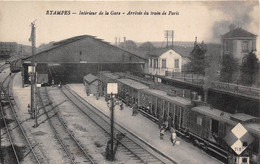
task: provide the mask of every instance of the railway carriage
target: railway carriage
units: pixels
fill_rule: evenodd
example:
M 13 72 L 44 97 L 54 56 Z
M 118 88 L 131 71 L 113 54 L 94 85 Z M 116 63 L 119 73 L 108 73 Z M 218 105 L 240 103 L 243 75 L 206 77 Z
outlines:
M 230 145 L 227 145 L 225 138 L 238 123 L 241 123 L 248 131 L 252 135 L 254 139 L 253 143 L 249 145 L 249 146 L 241 155 L 241 157 L 249 157 L 252 163 L 256 163 L 255 158 L 260 158 L 259 150 L 260 152 L 260 145 L 259 141 L 260 135 L 260 119 L 243 113 L 232 114 L 221 111 L 217 109 L 214 109 L 208 106 L 198 106 L 191 109 L 190 117 L 189 132 L 193 139 L 199 140 L 207 149 L 212 151 L 218 154 L 224 158 L 227 158 L 228 153 L 232 153 L 232 149 L 231 151 Z M 248 144 L 247 142 L 242 144 Z M 245 138 L 249 140 L 249 138 Z
M 106 98 L 107 84 L 108 83 L 115 83 L 116 81 L 116 79 L 120 78 L 120 76 L 112 73 L 108 71 L 100 71 L 98 74 L 99 82 L 100 82 L 99 84 L 101 89 L 100 94 L 101 96 L 105 96 Z
M 260 161 L 260 157 L 259 153 L 260 149 L 260 140 L 259 142 L 260 134 L 260 122 L 259 118 L 254 117 L 244 114 L 230 114 L 217 109 L 214 109 L 197 99 L 201 96 L 188 92 L 187 93 L 180 89 L 170 88 L 163 89 L 156 85 L 148 86 L 127 78 L 121 78 L 115 74 L 106 72 L 102 74 L 103 85 L 106 86 L 107 82 L 118 82 L 118 96 L 126 102 L 126 100 L 132 103 L 138 102 L 138 105 L 142 114 L 160 124 L 171 116 L 173 119 L 175 128 L 177 129 L 177 134 L 189 138 L 204 149 L 216 155 L 226 162 L 228 158 L 229 153 L 234 154 L 229 146 L 224 139 L 234 126 L 241 122 L 244 126 L 254 138 L 254 140 L 242 154 L 242 156 L 237 156 L 237 161 L 240 160 L 250 159 L 251 163 L 258 163 L 255 161 Z M 127 100 L 127 97 L 132 98 L 131 100 Z
M 148 86 L 143 84 L 127 78 L 123 79 L 117 79 L 118 84 L 118 88 L 119 92 L 118 96 L 121 98 L 129 105 L 136 103 L 140 106 L 140 101 L 139 103 L 140 97 L 140 91 L 143 89 L 147 89 L 148 87 Z
M 191 103 L 190 101 L 181 97 L 177 97 L 168 95 L 167 92 L 159 90 L 151 89 L 147 88 L 149 89 L 144 89 L 140 91 L 141 95 L 141 98 L 139 103 L 141 108 L 148 110 L 149 113 L 158 119 L 162 119 L 163 121 L 167 120 L 169 116 L 172 116 L 174 120 L 175 126 L 175 127 L 179 129 L 181 128 L 186 129 L 188 124 L 189 119 L 186 119 L 186 117 L 189 117 L 189 111 L 190 111 L 189 107 Z

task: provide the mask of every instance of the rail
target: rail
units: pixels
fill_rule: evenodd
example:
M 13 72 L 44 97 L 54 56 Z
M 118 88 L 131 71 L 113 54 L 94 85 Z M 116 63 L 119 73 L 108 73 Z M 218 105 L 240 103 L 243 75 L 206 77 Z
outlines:
M 40 102 L 47 117 L 52 130 L 53 130 L 55 136 L 58 140 L 62 147 L 66 153 L 67 156 L 73 164 L 76 163 L 70 153 L 67 147 L 69 147 L 63 141 L 60 135 L 57 130 L 53 124 L 53 123 L 45 107 L 46 103 L 45 105 L 42 98 L 42 95 L 38 88 L 37 93 L 39 97 Z M 56 117 L 64 129 L 73 141 L 82 152 L 88 160 L 88 162 L 92 163 L 93 164 L 95 163 L 81 145 L 74 136 L 68 129 L 65 123 L 60 117 L 58 112 L 57 111 Z M 47 91 L 47 90 L 46 86 L 44 89 L 45 89 L 43 94 L 46 96 L 48 102 L 51 102 L 50 98 Z M 53 108 L 52 105 L 52 103 L 49 104 L 51 104 L 51 108 Z
M 143 144 L 145 144 L 145 147 L 147 146 L 155 152 L 162 156 L 163 157 L 168 161 L 170 161 L 170 163 L 176 163 L 176 161 L 169 157 L 164 154 L 158 150 L 148 143 L 144 141 L 133 133 L 123 127 L 115 122 L 115 125 L 119 128 L 115 128 L 115 133 L 121 134 L 125 134 L 125 136 L 123 140 L 121 140 L 121 141 L 114 137 L 114 139 L 130 152 L 143 163 L 149 163 L 147 160 L 147 156 L 148 154 L 150 160 L 152 159 L 157 161 L 158 162 L 163 163 L 167 163 L 156 156 L 154 155 L 145 148 L 142 146 L 132 139 L 130 139 L 130 136 L 132 136 L 136 139 Z M 81 97 L 74 92 L 70 90 L 67 86 L 62 87 L 66 89 L 61 90 L 66 97 L 80 110 L 85 114 L 85 116 L 92 120 L 95 124 L 105 131 L 110 137 L 110 117 L 109 117 L 105 114 L 97 109 L 91 104 L 87 102 Z M 139 149 L 143 151 L 135 152 L 135 149 Z M 87 108 L 86 107 L 91 110 L 81 110 L 85 108 Z M 74 102 L 75 98 L 78 103 Z M 123 133 L 122 131 L 126 132 L 128 134 Z M 143 157 L 144 154 L 146 154 L 146 157 Z M 69 94 L 73 97 L 71 98 L 70 96 L 69 98 Z M 88 116 L 91 115 L 91 117 Z M 118 129 L 120 128 L 121 130 Z
M 11 111 L 14 117 L 16 122 L 19 127 L 19 128 L 21 131 L 30 149 L 30 152 L 32 152 L 34 157 L 36 161 L 36 163 L 40 164 L 41 163 L 39 159 L 34 150 L 34 145 L 33 147 L 28 137 L 25 132 L 25 131 L 22 126 L 17 116 L 16 116 L 12 102 L 10 98 L 9 91 L 10 86 L 10 82 L 8 82 L 7 85 L 7 90 L 4 91 L 5 94 L 10 106 Z M 7 79 L 9 77 L 11 78 L 11 76 L 8 76 L 7 76 L 3 82 L 4 85 L 4 83 Z M 13 76 L 15 75 L 11 75 Z M 11 81 L 11 79 L 9 80 Z
M 11 131 L 10 133 L 9 127 L 5 118 L 2 105 L 0 105 L 1 117 L 4 123 L 6 131 L 7 131 L 8 139 L 10 143 L 14 153 L 16 161 L 18 164 L 20 163 L 16 150 L 14 144 L 13 140 L 11 136 Z
M 37 90 L 37 92 L 41 105 L 43 108 L 44 112 L 46 115 L 48 119 L 49 124 L 55 136 L 65 152 L 67 156 L 73 164 L 75 164 L 74 159 L 73 161 L 73 157 L 71 157 L 71 156 L 62 140 L 56 131 L 51 121 L 50 122 L 50 117 L 47 112 L 45 108 L 45 104 L 44 106 L 43 101 L 39 92 L 39 90 Z

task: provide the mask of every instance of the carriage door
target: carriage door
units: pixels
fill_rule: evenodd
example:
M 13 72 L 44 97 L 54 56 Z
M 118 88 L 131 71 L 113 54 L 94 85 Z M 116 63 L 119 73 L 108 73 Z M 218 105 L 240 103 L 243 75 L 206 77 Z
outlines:
M 219 123 L 219 121 L 212 119 L 211 120 L 211 131 L 213 135 L 214 137 L 214 135 L 218 135 Z

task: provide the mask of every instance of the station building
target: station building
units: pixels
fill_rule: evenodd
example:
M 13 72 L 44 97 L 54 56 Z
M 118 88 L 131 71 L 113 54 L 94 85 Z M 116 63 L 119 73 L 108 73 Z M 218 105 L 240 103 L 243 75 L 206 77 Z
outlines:
M 28 72 L 28 67 L 34 63 L 36 63 L 36 79 L 38 84 L 43 84 L 50 83 L 54 81 L 55 84 L 62 83 L 78 83 L 83 81 L 83 77 L 90 73 L 96 75 L 100 71 L 122 72 L 129 71 L 142 72 L 144 69 L 145 59 L 133 53 L 110 44 L 109 43 L 90 35 L 81 35 L 53 43 L 49 48 L 43 51 L 39 52 L 32 56 L 22 59 L 22 68 L 23 84 L 29 84 L 30 80 Z

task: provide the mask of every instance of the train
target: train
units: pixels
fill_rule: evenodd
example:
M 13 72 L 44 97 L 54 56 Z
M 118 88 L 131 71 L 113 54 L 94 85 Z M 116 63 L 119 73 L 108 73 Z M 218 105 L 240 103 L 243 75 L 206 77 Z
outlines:
M 20 72 L 22 70 L 22 66 L 21 59 L 19 59 L 17 60 L 11 61 L 10 64 L 10 71 L 13 73 Z
M 178 136 L 188 140 L 189 141 L 202 148 L 208 153 L 225 163 L 259 163 L 260 159 L 260 118 L 241 113 L 231 114 L 211 107 L 210 105 L 203 102 L 200 96 L 193 92 L 189 92 L 191 96 L 187 96 L 184 90 L 172 87 L 169 87 L 168 90 L 161 89 L 155 85 L 147 85 L 147 83 L 142 83 L 128 77 L 123 73 L 100 72 L 98 76 L 100 81 L 102 95 L 109 96 L 105 94 L 106 83 L 110 82 L 114 82 L 118 83 L 118 93 L 117 98 L 121 100 L 128 105 L 137 103 L 141 114 L 160 125 L 171 117 Z M 245 135 L 242 140 L 242 146 L 236 149 L 243 149 L 242 153 L 238 155 L 234 149 L 234 146 L 227 144 L 234 141 L 229 137 L 232 130 L 239 123 L 244 126 L 248 134 Z

